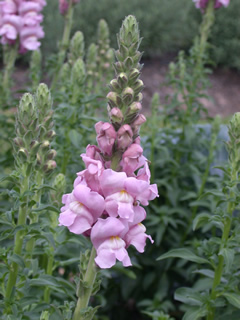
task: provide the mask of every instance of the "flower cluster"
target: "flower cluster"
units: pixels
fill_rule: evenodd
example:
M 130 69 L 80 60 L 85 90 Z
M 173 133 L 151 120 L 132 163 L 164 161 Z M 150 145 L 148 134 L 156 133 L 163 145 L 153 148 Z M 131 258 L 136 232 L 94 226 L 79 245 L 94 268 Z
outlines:
M 227 7 L 229 5 L 230 1 L 231 0 L 215 0 L 214 8 L 216 9 L 222 7 L 222 6 Z M 207 6 L 209 2 L 209 0 L 192 0 L 195 2 L 196 8 L 205 9 Z
M 20 48 L 20 52 L 23 53 L 29 50 L 33 51 L 38 49 L 40 46 L 39 38 L 40 39 L 44 37 L 44 32 L 40 24 L 43 20 L 43 16 L 41 12 L 43 8 L 46 4 L 46 0 L 5 0 L 0 2 L 0 28 L 1 44 L 15 44 L 19 37 Z
M 132 244 L 140 252 L 144 251 L 147 237 L 153 242 L 152 238 L 145 233 L 146 229 L 142 223 L 146 216 L 146 210 L 141 206 L 147 206 L 150 200 L 155 199 L 158 195 L 156 184 L 150 185 L 150 172 L 147 159 L 144 157 L 139 135 L 140 126 L 147 120 L 141 113 L 140 115 L 143 83 L 139 78 L 141 66 L 139 62 L 141 55 L 138 49 L 141 40 L 136 19 L 132 16 L 128 16 L 124 21 L 118 37 L 119 49 L 116 53 L 118 60 L 114 65 L 117 77 L 110 82 L 110 91 L 108 95 L 108 110 L 110 122 L 98 122 L 95 126 L 98 146 L 90 145 L 86 148 L 86 153 L 80 155 L 87 168 L 79 173 L 74 183 L 74 188 L 72 192 L 63 196 L 64 207 L 62 207 L 59 219 L 60 225 L 67 226 L 70 231 L 74 233 L 89 236 L 97 253 L 95 261 L 100 268 L 110 268 L 119 260 L 125 266 L 130 266 L 131 262 L 126 249 Z
M 67 13 L 69 6 L 69 1 L 67 0 L 59 0 L 59 10 L 62 15 L 65 15 Z M 79 2 L 81 0 L 72 0 L 72 3 L 75 4 Z
M 81 155 L 86 167 L 86 169 L 78 173 L 74 184 L 74 188 L 72 192 L 63 196 L 64 207 L 62 207 L 59 219 L 60 224 L 68 227 L 71 232 L 78 234 L 83 234 L 90 237 L 93 244 L 97 251 L 96 263 L 102 268 L 109 268 L 115 264 L 116 259 L 121 261 L 125 267 L 131 264 L 126 248 L 130 245 L 134 245 L 139 252 L 143 252 L 147 237 L 152 241 L 151 237 L 145 234 L 145 227 L 141 222 L 146 218 L 146 210 L 140 205 L 147 206 L 149 201 L 154 199 L 157 195 L 157 186 L 149 183 L 150 177 L 150 173 L 147 160 L 142 154 L 143 151 L 138 141 L 140 140 L 129 143 L 132 130 L 129 125 L 122 126 L 116 133 L 111 123 L 102 123 L 100 122 L 96 124 L 98 145 L 100 147 L 89 145 L 86 150 L 86 153 Z M 118 172 L 111 169 L 111 161 L 106 159 L 111 155 L 114 145 L 120 144 L 126 148 L 120 163 L 122 171 Z

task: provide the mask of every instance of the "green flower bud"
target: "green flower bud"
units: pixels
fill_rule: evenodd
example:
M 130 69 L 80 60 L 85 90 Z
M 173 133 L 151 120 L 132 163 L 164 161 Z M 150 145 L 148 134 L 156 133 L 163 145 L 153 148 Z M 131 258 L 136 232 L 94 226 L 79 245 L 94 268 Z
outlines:
M 103 19 L 101 19 L 98 24 L 98 34 L 97 32 L 98 39 L 98 43 L 99 41 L 101 45 L 102 44 L 106 42 L 108 43 L 109 41 L 109 29 L 107 24 L 105 20 Z
M 70 50 L 69 59 L 73 64 L 78 58 L 82 58 L 83 60 L 85 48 L 84 40 L 84 36 L 82 32 L 81 31 L 77 31 L 72 38 L 70 45 Z
M 86 66 L 88 74 L 91 71 L 93 74 L 96 70 L 97 66 L 97 46 L 93 43 L 89 46 L 87 54 Z
M 36 94 L 36 102 L 39 112 L 39 123 L 42 124 L 44 123 L 44 119 L 48 113 L 52 111 L 52 100 L 50 92 L 46 84 L 42 83 L 38 86 Z
M 122 95 L 122 97 L 124 104 L 129 105 L 133 100 L 134 96 L 134 92 L 132 88 L 128 87 L 124 89 Z
M 143 97 L 142 93 L 140 93 L 136 96 L 135 100 L 139 102 L 141 102 L 143 98 Z
M 20 148 L 17 154 L 17 156 L 22 163 L 26 162 L 28 159 L 28 151 L 24 148 Z
M 44 149 L 48 149 L 50 146 L 50 142 L 47 140 L 43 141 L 43 143 L 41 144 L 41 148 Z
M 132 69 L 129 76 L 129 80 L 131 81 L 135 81 L 140 75 L 140 71 L 136 68 L 133 68 L 135 69 Z
M 52 149 L 48 151 L 46 156 L 48 160 L 51 160 L 55 158 L 57 154 L 56 150 Z
M 135 83 L 133 87 L 134 93 L 137 94 L 143 90 L 144 86 L 143 81 L 139 79 L 135 82 Z
M 117 93 L 113 92 L 109 92 L 107 96 L 108 101 L 109 99 L 109 103 L 112 107 L 116 107 L 121 106 L 122 102 L 121 98 Z
M 72 85 L 77 86 L 82 86 L 85 82 L 86 74 L 85 65 L 82 59 L 80 58 L 78 59 L 77 59 L 73 66 L 71 74 L 71 81 Z
M 65 81 L 68 80 L 70 78 L 70 74 L 71 72 L 70 67 L 68 63 L 64 63 L 61 69 L 60 74 L 60 81 L 63 83 L 67 82 Z
M 34 140 L 33 140 L 30 145 L 30 150 L 32 155 L 36 155 L 41 145 L 38 141 Z
M 18 116 L 20 121 L 26 126 L 31 122 L 30 120 L 38 118 L 37 117 L 37 111 L 35 103 L 33 96 L 29 93 L 25 93 L 21 99 L 20 102 L 18 110 Z
M 118 82 L 121 87 L 127 86 L 126 85 L 128 82 L 128 78 L 126 73 L 121 72 L 118 76 L 117 79 Z
M 16 146 L 21 147 L 25 146 L 24 145 L 23 139 L 19 138 L 21 137 L 17 137 L 13 139 L 13 143 L 14 142 Z
M 127 44 L 128 47 L 132 45 L 133 43 L 137 43 L 140 41 L 138 24 L 135 17 L 131 15 L 128 15 L 124 20 L 122 26 L 120 30 L 119 37 L 120 43 L 122 42 Z
M 116 79 L 112 79 L 114 80 L 111 80 L 110 85 L 110 89 L 117 92 L 118 93 L 122 92 L 121 91 L 121 86 L 120 88 L 118 81 Z
M 43 165 L 43 170 L 45 173 L 49 173 L 53 171 L 56 167 L 57 165 L 55 161 L 53 160 L 48 160 L 44 166 Z

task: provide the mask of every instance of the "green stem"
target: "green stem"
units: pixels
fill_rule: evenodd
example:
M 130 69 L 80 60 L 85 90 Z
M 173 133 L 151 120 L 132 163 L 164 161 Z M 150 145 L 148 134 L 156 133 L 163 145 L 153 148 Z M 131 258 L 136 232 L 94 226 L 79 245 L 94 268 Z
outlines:
M 29 268 L 31 265 L 31 260 L 33 251 L 35 244 L 35 238 L 33 237 L 27 242 L 26 247 L 26 253 L 27 251 L 26 258 L 26 266 Z M 43 177 L 41 172 L 39 170 L 36 175 L 36 187 L 39 188 L 43 183 Z M 41 201 L 41 191 L 37 191 L 33 199 L 36 203 L 36 205 L 35 207 L 40 205 Z M 30 224 L 37 223 L 39 217 L 37 213 L 34 213 L 31 219 Z
M 81 315 L 81 311 L 86 308 L 88 307 L 90 296 L 91 298 L 92 291 L 96 276 L 96 265 L 94 260 L 96 256 L 96 252 L 94 247 L 93 246 L 91 253 L 86 273 L 83 280 L 84 284 L 84 288 L 80 283 L 79 287 L 79 291 L 77 305 L 75 311 L 74 310 L 73 320 L 83 320 L 83 318 Z
M 58 60 L 57 69 L 54 76 L 51 86 L 52 91 L 56 86 L 61 68 L 65 58 L 69 43 L 70 35 L 72 26 L 73 16 L 73 5 L 72 0 L 69 0 L 69 4 L 68 11 L 65 16 L 64 30 L 62 39 L 60 47 L 60 50 L 58 54 Z
M 219 254 L 221 251 L 225 246 L 229 237 L 232 221 L 232 215 L 235 208 L 235 203 L 230 202 L 228 203 L 227 212 L 228 216 L 227 217 L 224 224 L 223 235 L 222 233 L 221 244 L 219 250 Z M 217 296 L 216 287 L 220 284 L 224 266 L 224 258 L 222 255 L 218 254 L 219 257 L 217 269 L 216 267 L 215 271 L 214 278 L 210 296 L 211 300 L 215 300 Z M 207 320 L 213 320 L 214 318 L 215 312 L 215 308 L 211 306 L 209 312 L 207 316 Z M 233 181 L 237 179 L 237 174 L 236 169 L 232 171 L 231 181 Z M 229 200 L 234 197 L 234 193 L 232 190 L 229 196 Z
M 15 262 L 13 262 L 10 267 L 10 271 L 7 284 L 6 291 L 6 300 L 10 299 L 14 288 L 16 284 L 18 272 L 18 264 Z M 14 247 L 13 253 L 17 255 L 21 255 L 25 231 L 23 230 L 18 230 L 15 236 Z M 27 204 L 25 204 L 20 206 L 19 210 L 17 226 L 22 226 L 26 225 L 26 220 L 27 216 L 28 208 Z M 24 166 L 22 172 L 25 177 L 21 186 L 20 194 L 23 195 L 29 188 L 29 178 L 26 174 L 26 170 L 27 168 L 28 167 Z
M 47 263 L 47 267 L 46 271 L 47 275 L 52 275 L 53 268 L 54 256 L 54 250 L 55 249 L 51 248 L 50 256 L 48 258 Z M 50 288 L 48 287 L 46 287 L 44 291 L 44 300 L 47 304 L 48 303 L 50 302 Z
M 17 41 L 16 44 L 11 46 L 10 45 L 6 47 L 6 49 L 4 52 L 4 72 L 2 85 L 3 89 L 3 93 L 6 100 L 6 102 L 8 102 L 10 95 L 10 80 L 15 62 L 17 57 L 17 53 L 18 43 Z

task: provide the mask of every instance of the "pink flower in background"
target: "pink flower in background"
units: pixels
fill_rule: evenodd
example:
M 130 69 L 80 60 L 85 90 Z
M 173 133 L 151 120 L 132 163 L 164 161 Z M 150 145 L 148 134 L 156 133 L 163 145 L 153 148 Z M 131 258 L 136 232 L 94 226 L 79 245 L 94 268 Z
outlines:
M 195 2 L 196 8 L 205 9 L 207 7 L 209 0 L 192 0 Z M 228 7 L 227 6 L 229 5 L 230 1 L 231 0 L 215 0 L 215 6 L 214 6 L 216 9 L 221 7 L 222 6 Z
M 106 219 L 98 219 L 97 223 L 93 226 L 91 234 L 91 240 L 97 252 L 97 256 L 95 259 L 95 261 L 100 268 L 110 268 L 116 263 L 116 259 L 122 262 L 124 266 L 130 266 L 132 265 L 126 249 L 126 243 L 122 238 L 126 232 L 126 225 L 118 219 L 113 217 L 110 217 Z
M 16 15 L 4 15 L 2 21 L 0 31 L 0 36 L 2 36 L 1 41 L 2 44 L 11 44 L 15 42 L 21 29 L 22 25 L 22 21 L 20 17 Z
M 67 13 L 69 5 L 68 0 L 59 0 L 59 10 L 62 15 L 65 15 Z M 80 2 L 80 0 L 73 0 L 73 4 L 76 4 Z
M 20 46 L 19 50 L 22 54 L 28 50 L 37 50 L 41 44 L 38 40 L 44 37 L 44 33 L 42 28 L 40 24 L 43 20 L 43 16 L 41 13 L 41 11 L 46 4 L 45 0 L 6 0 L 0 3 L 1 18 L 0 21 L 0 35 L 2 36 L 1 41 L 2 44 L 15 44 L 18 37 L 20 40 Z
M 44 37 L 44 33 L 42 27 L 38 25 L 39 26 L 29 27 L 23 27 L 20 32 L 20 52 L 23 53 L 27 51 L 28 50 L 32 51 L 36 50 L 40 47 L 41 43 L 38 40 Z

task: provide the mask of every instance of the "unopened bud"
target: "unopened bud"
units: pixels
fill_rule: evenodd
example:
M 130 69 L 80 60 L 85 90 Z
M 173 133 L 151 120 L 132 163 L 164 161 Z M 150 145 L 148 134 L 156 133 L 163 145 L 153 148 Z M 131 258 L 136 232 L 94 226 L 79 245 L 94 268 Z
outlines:
M 33 155 L 37 153 L 40 147 L 41 146 L 39 142 L 35 140 L 33 140 L 30 145 L 31 154 Z
M 20 148 L 17 154 L 19 159 L 23 162 L 25 162 L 28 158 L 28 153 L 26 149 L 24 148 Z
M 144 87 L 143 81 L 139 79 L 134 83 L 134 84 L 133 88 L 135 93 L 136 94 L 140 93 Z
M 127 74 L 122 72 L 118 75 L 118 81 L 121 86 L 123 86 L 127 84 L 128 80 Z
M 117 143 L 118 149 L 124 151 L 132 142 L 133 133 L 131 127 L 127 124 L 125 124 L 118 130 L 117 135 Z
M 112 107 L 116 107 L 121 105 L 121 99 L 119 95 L 117 93 L 113 92 L 109 92 L 107 96 L 107 100 L 108 99 L 110 104 Z
M 138 69 L 136 68 L 132 69 L 132 70 L 129 76 L 129 80 L 134 81 L 139 77 L 140 73 Z
M 122 94 L 123 102 L 128 105 L 129 104 L 131 103 L 134 97 L 134 92 L 132 88 L 128 87 L 124 89 Z
M 122 123 L 123 119 L 123 115 L 120 109 L 116 107 L 115 107 L 110 111 L 109 116 L 110 118 L 113 123 Z
M 142 92 L 141 94 L 140 92 L 136 97 L 136 99 L 135 97 L 136 101 L 141 102 L 143 98 Z
M 132 124 L 133 133 L 134 135 L 138 135 L 139 133 L 140 128 L 142 124 L 146 122 L 146 118 L 143 114 L 139 114 L 135 121 Z
M 50 147 L 50 142 L 47 140 L 43 141 L 43 143 L 41 144 L 41 148 L 44 149 L 46 149 Z
M 56 134 L 57 133 L 53 130 L 52 130 L 48 132 L 47 135 L 48 138 L 53 138 Z
M 77 59 L 73 66 L 71 75 L 71 79 L 72 85 L 78 85 L 82 86 L 84 84 L 86 75 L 85 65 L 82 59 L 80 58 L 78 59 Z
M 127 113 L 132 114 L 137 113 L 141 111 L 142 107 L 142 104 L 139 102 L 133 102 L 129 107 L 129 112 Z
M 13 143 L 14 142 L 16 146 L 21 147 L 24 145 L 23 140 L 19 137 L 17 137 L 13 139 Z
M 57 165 L 55 161 L 53 160 L 48 160 L 46 164 L 45 164 L 43 168 L 44 172 L 49 173 L 56 168 Z
M 83 58 L 84 54 L 85 47 L 84 40 L 84 36 L 82 32 L 81 31 L 77 31 L 72 38 L 70 45 L 70 59 L 73 63 L 74 62 L 79 58 Z
M 47 159 L 50 160 L 54 159 L 55 158 L 57 154 L 56 150 L 52 149 L 48 151 L 47 154 Z
M 112 79 L 114 80 L 111 80 L 110 84 L 110 88 L 115 91 L 120 93 L 121 91 L 121 86 L 120 88 L 118 81 L 116 79 Z

